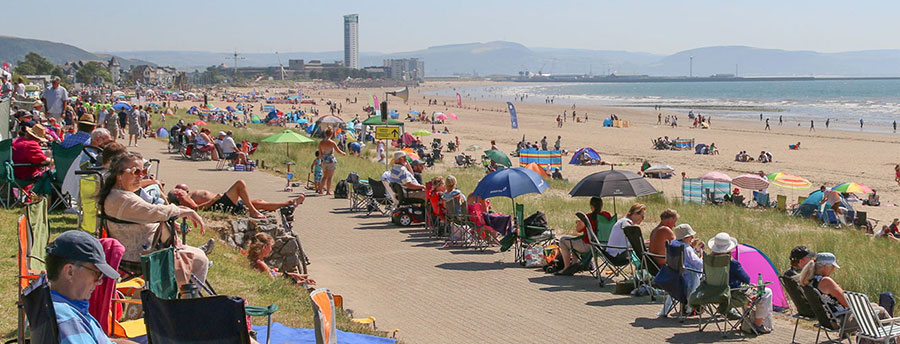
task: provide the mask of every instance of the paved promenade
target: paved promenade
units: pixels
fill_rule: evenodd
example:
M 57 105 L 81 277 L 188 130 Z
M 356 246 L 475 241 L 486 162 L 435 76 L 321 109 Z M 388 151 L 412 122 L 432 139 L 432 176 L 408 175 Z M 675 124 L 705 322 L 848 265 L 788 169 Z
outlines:
M 310 272 L 319 285 L 344 296 L 346 308 L 353 309 L 357 317 L 376 316 L 379 329 L 388 330 L 399 327 L 398 337 L 408 343 L 589 343 L 702 343 L 728 341 L 745 341 L 759 343 L 790 343 L 794 323 L 777 319 L 774 333 L 756 338 L 723 338 L 715 332 L 697 332 L 696 318 L 681 324 L 672 319 L 657 319 L 656 314 L 661 309 L 661 301 L 651 302 L 648 297 L 637 298 L 612 294 L 612 287 L 600 288 L 596 280 L 588 276 L 560 277 L 545 274 L 539 270 L 523 268 L 513 262 L 513 252 L 498 253 L 496 248 L 483 252 L 467 249 L 441 248 L 442 242 L 430 239 L 421 227 L 399 228 L 392 225 L 388 218 L 348 212 L 349 201 L 327 197 L 309 197 L 296 213 L 295 231 L 300 234 L 304 247 L 312 262 Z M 189 162 L 165 153 L 165 143 L 143 139 L 136 151 L 162 160 L 160 175 L 168 188 L 180 183 L 221 193 L 237 179 L 244 179 L 250 187 L 250 197 L 270 200 L 284 200 L 293 195 L 282 191 L 284 180 L 262 172 L 231 172 L 214 170 L 215 162 Z M 815 332 L 801 329 L 798 335 L 798 343 L 814 342 Z

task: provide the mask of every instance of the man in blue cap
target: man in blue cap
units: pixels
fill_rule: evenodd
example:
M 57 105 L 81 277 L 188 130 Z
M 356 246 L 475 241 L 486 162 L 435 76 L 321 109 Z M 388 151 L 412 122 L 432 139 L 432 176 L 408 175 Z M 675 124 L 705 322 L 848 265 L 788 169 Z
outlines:
M 135 343 L 125 339 L 109 339 L 100 326 L 97 320 L 88 312 L 88 300 L 95 287 L 101 283 L 103 276 L 116 280 L 119 276 L 116 270 L 106 263 L 106 258 L 99 240 L 87 233 L 79 230 L 71 230 L 62 234 L 47 247 L 46 268 L 51 291 L 51 295 L 58 325 L 60 343 L 89 343 L 93 344 L 122 343 Z

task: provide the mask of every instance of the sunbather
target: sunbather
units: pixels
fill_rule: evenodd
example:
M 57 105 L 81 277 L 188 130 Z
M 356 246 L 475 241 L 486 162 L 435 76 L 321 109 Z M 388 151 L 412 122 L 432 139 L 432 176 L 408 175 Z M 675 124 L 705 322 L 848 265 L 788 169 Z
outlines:
M 271 255 L 275 241 L 272 236 L 266 233 L 262 232 L 255 234 L 248 246 L 247 257 L 253 269 L 262 272 L 267 273 L 270 278 L 274 280 L 278 276 L 289 278 L 298 284 L 306 286 L 315 286 L 315 281 L 309 278 L 309 274 L 302 274 L 290 271 L 280 272 L 276 269 L 268 266 L 265 259 Z
M 798 284 L 802 286 L 811 286 L 819 291 L 821 294 L 822 303 L 834 313 L 842 312 L 848 309 L 849 305 L 844 295 L 844 291 L 841 287 L 831 276 L 835 270 L 840 268 L 836 262 L 836 258 L 834 254 L 829 252 L 823 252 L 816 254 L 815 260 L 808 261 L 799 274 L 794 277 Z M 890 318 L 890 315 L 884 308 L 877 304 L 871 303 L 872 307 L 880 319 L 885 319 Z M 857 327 L 857 323 L 851 314 L 846 323 L 847 328 Z
M 873 191 L 863 203 L 864 205 L 875 206 L 880 206 L 880 197 L 877 195 L 877 191 L 873 189 L 872 191 Z
M 250 199 L 246 183 L 242 180 L 238 180 L 224 193 L 214 193 L 207 190 L 199 189 L 192 191 L 184 184 L 179 184 L 168 193 L 168 199 L 171 204 L 181 205 L 196 210 L 209 210 L 238 214 L 245 212 L 252 218 L 266 218 L 259 211 L 273 211 L 289 205 L 297 206 L 303 203 L 306 195 L 302 194 L 293 200 L 281 202 L 272 202 L 256 199 Z

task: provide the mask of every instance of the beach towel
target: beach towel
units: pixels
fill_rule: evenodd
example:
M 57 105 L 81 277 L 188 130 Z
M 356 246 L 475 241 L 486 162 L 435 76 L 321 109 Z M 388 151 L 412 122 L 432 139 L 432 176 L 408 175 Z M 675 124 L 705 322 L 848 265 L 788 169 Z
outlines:
M 283 343 L 312 344 L 316 344 L 315 331 L 312 329 L 296 328 L 291 328 L 277 322 L 273 322 L 271 330 L 272 343 Z M 396 343 L 396 340 L 388 338 L 374 336 L 370 335 L 346 332 L 337 329 L 336 336 L 339 344 L 381 344 Z M 267 330 L 267 326 L 253 326 L 253 330 L 257 332 L 257 341 L 264 344 L 267 340 L 266 336 Z

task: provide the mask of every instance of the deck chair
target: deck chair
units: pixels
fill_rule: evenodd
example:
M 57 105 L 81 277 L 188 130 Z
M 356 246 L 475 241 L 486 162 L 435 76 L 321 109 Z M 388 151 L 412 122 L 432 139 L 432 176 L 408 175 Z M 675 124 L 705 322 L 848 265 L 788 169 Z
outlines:
M 673 312 L 677 312 L 677 317 L 680 322 L 684 323 L 684 315 L 689 295 L 688 286 L 685 280 L 684 275 L 685 271 L 690 271 L 698 273 L 702 272 L 684 266 L 684 254 L 685 246 L 672 246 L 668 241 L 666 244 L 666 262 L 654 279 L 653 282 L 654 286 L 664 290 L 672 300 L 672 304 L 668 312 L 664 312 L 663 316 L 667 317 Z
M 336 327 L 334 295 L 326 288 L 321 288 L 314 291 L 309 295 L 314 311 L 314 326 L 315 330 L 316 344 L 337 344 L 338 342 L 336 337 L 337 331 Z
M 442 194 L 433 189 L 431 182 L 427 182 L 426 185 L 426 226 L 433 238 L 440 238 L 445 234 L 446 224 L 446 218 L 443 203 L 441 200 Z
M 211 343 L 234 344 L 250 344 L 250 339 L 244 307 L 244 300 L 238 297 L 216 296 L 188 299 L 174 299 L 170 300 L 157 297 L 151 290 L 145 290 L 140 293 L 143 304 L 148 340 L 154 343 Z
M 539 244 L 543 245 L 552 240 L 555 236 L 551 228 L 538 227 L 525 225 L 524 220 L 524 204 L 515 204 L 515 217 L 516 239 L 514 244 L 516 248 L 515 255 L 515 261 L 523 265 L 525 262 L 525 251 L 528 247 Z
M 632 249 L 633 255 L 636 260 L 637 264 L 633 264 L 635 280 L 634 278 L 635 290 L 641 286 L 646 286 L 649 291 L 651 301 L 655 301 L 655 293 L 651 285 L 652 278 L 656 276 L 660 269 L 656 262 L 653 258 L 664 258 L 666 256 L 650 253 L 648 248 L 644 244 L 641 228 L 638 226 L 628 226 L 622 229 Z
M 223 151 L 221 145 L 218 143 L 214 143 L 215 148 L 217 152 L 218 157 L 216 169 L 219 170 L 224 170 L 228 163 L 227 159 L 225 159 Z
M 45 249 L 49 243 L 49 232 L 50 228 L 48 215 L 47 202 L 46 198 L 38 198 L 33 202 L 26 205 L 24 215 L 20 216 L 16 223 L 18 247 L 16 257 L 18 267 L 17 274 L 19 299 L 17 303 L 18 313 L 18 334 L 19 343 L 24 343 L 25 315 L 27 314 L 22 297 L 24 291 L 32 280 L 39 278 L 45 269 L 45 263 L 44 259 L 46 255 Z
M 756 202 L 759 207 L 767 208 L 771 206 L 769 202 L 769 194 L 767 193 L 763 193 L 754 191 L 753 193 L 755 202 Z
M 866 339 L 874 342 L 893 343 L 892 339 L 896 338 L 900 338 L 900 325 L 894 323 L 900 319 L 900 318 L 894 318 L 882 320 L 878 318 L 872 307 L 867 295 L 860 293 L 845 291 L 844 294 L 850 307 L 851 311 L 859 326 L 859 330 L 856 335 L 858 343 L 862 339 Z
M 75 176 L 69 174 L 70 169 L 78 169 L 79 162 L 79 157 L 82 153 L 83 149 L 83 145 L 78 145 L 68 148 L 64 148 L 59 144 L 55 142 L 51 144 L 52 157 L 54 161 L 55 171 L 51 174 L 50 185 L 51 194 L 54 198 L 53 202 L 50 206 L 50 209 L 55 209 L 60 206 L 64 206 L 67 209 L 72 207 L 72 196 L 62 188 L 65 178 L 74 178 Z M 40 194 L 41 188 L 36 188 Z
M 19 293 L 23 305 L 21 307 L 27 316 L 31 343 L 59 343 L 59 333 L 58 324 L 51 296 L 49 285 L 45 273 L 42 272 L 36 280 L 25 289 Z M 24 334 L 24 322 L 20 326 L 18 343 L 25 343 Z
M 729 285 L 729 271 L 731 254 L 711 254 L 704 256 L 703 261 L 704 278 L 699 287 L 688 297 L 689 304 L 695 309 L 700 311 L 699 331 L 703 331 L 708 325 L 715 324 L 722 336 L 726 337 L 728 332 L 740 326 L 740 322 L 729 320 L 728 315 L 731 309 L 743 306 L 738 299 L 732 296 L 732 290 Z M 704 320 L 703 313 L 707 313 L 708 317 Z
M 828 226 L 833 226 L 840 229 L 841 223 L 836 214 L 834 210 L 829 208 L 824 211 L 822 221 L 823 219 L 823 227 Z
M 776 205 L 776 209 L 782 212 L 786 212 L 787 210 L 787 196 L 783 195 L 777 195 L 776 197 L 777 201 Z
M 817 335 L 815 343 L 819 343 L 820 334 L 824 332 L 828 340 L 827 343 L 842 342 L 845 337 L 850 344 L 850 335 L 857 329 L 848 327 L 846 323 L 850 310 L 848 309 L 836 313 L 831 311 L 822 301 L 820 292 L 812 286 L 808 285 L 799 287 L 813 312 L 818 323 L 813 326 L 817 328 Z M 830 333 L 837 333 L 836 339 L 831 338 Z
M 390 214 L 392 207 L 392 201 L 383 182 L 377 179 L 369 178 L 368 180 L 368 184 L 372 191 L 371 195 L 367 195 L 368 200 L 366 201 L 368 204 L 366 211 L 367 216 L 376 211 L 380 213 L 384 216 Z
M 793 302 L 796 310 L 792 316 L 795 320 L 795 326 L 792 338 L 792 344 L 795 343 L 796 334 L 800 320 L 814 321 L 816 320 L 816 316 L 796 281 L 792 278 L 781 275 L 779 279 L 786 292 Z

